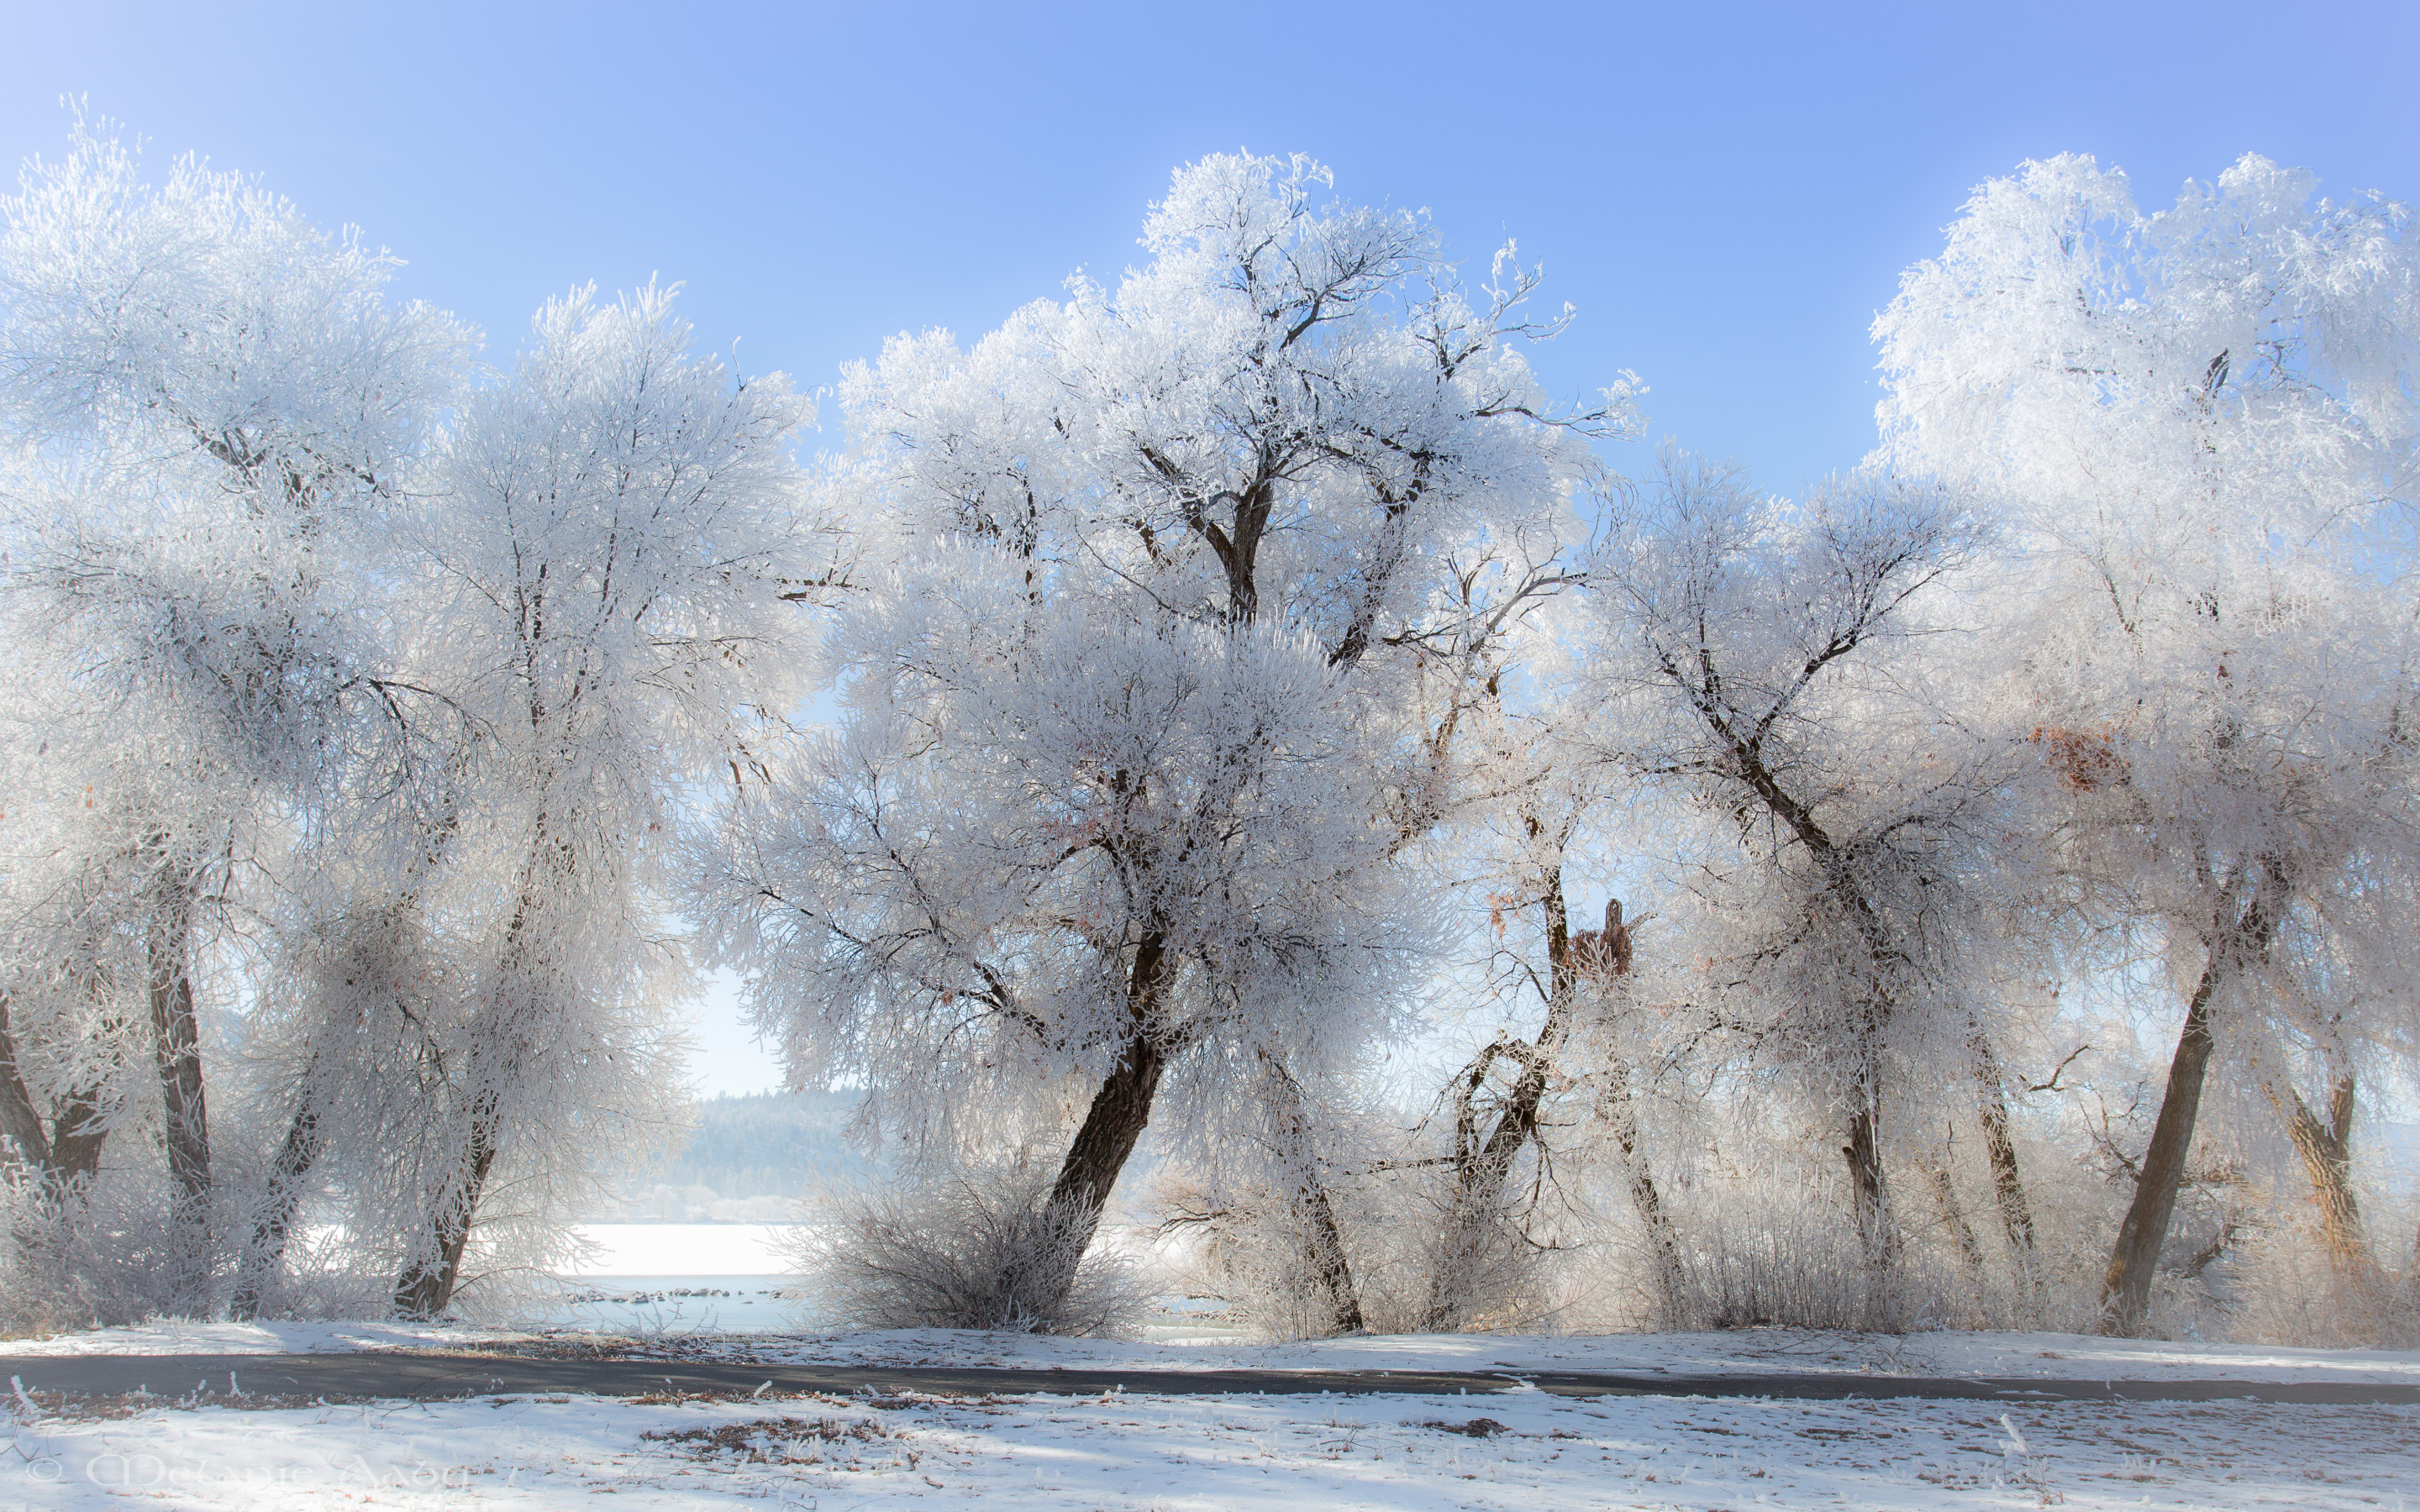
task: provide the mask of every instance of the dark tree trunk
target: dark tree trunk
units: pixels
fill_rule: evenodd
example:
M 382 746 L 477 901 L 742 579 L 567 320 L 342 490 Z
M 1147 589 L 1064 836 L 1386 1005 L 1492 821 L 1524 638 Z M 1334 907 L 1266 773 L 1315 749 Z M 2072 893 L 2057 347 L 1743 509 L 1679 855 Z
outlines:
M 1610 972 L 1618 936 L 1621 970 L 1628 967 L 1628 945 L 1618 901 L 1608 902 L 1606 933 L 1572 935 L 1559 864 L 1545 873 L 1540 901 L 1545 931 L 1549 971 L 1546 1018 L 1535 1041 L 1524 1042 L 1499 1039 L 1482 1051 L 1456 1080 L 1452 1188 L 1420 1326 L 1426 1331 L 1443 1331 L 1459 1325 L 1462 1286 L 1495 1235 L 1506 1182 L 1521 1153 L 1534 1137 L 1553 1055 L 1571 1033 L 1581 965 Z M 1522 1068 L 1485 1137 L 1480 1137 L 1474 1103 L 1498 1057 L 1512 1060 Z M 1524 822 L 1533 842 L 1544 834 L 1544 825 L 1532 816 Z
M 73 1088 L 54 1105 L 47 1120 L 23 1080 L 17 1041 L 10 1019 L 8 995 L 0 991 L 0 1134 L 15 1149 L 18 1160 L 34 1172 L 47 1195 L 55 1200 L 65 1196 L 97 1173 L 101 1152 L 107 1136 L 112 1104 L 104 1080 Z
M 1886 983 L 1900 954 L 1884 921 L 1858 885 L 1854 873 L 1810 808 L 1785 790 L 1753 743 L 1726 732 L 1743 781 L 1805 848 L 1824 879 L 1825 888 L 1854 921 L 1864 953 L 1877 978 L 1859 1011 L 1854 1065 L 1855 1102 L 1849 1111 L 1842 1152 L 1851 1176 L 1854 1224 L 1869 1261 L 1877 1266 L 1889 1264 L 1896 1249 L 1881 1147 L 1883 1045 L 1897 1003 Z
M 2272 1096 L 2287 1116 L 2290 1138 L 2305 1168 L 2321 1222 L 2323 1239 L 2340 1277 L 2365 1288 L 2373 1285 L 2379 1276 L 2351 1180 L 2350 1143 L 2357 1105 L 2356 1078 L 2348 1072 L 2335 1077 L 2331 1088 L 2328 1120 L 2322 1123 L 2294 1088 L 2287 1088 L 2281 1100 L 2273 1088 Z
M 1526 1149 L 1538 1138 L 1539 1118 L 1555 1059 L 1575 1025 L 1581 982 L 1587 979 L 1608 984 L 1630 970 L 1633 950 L 1619 899 L 1608 899 L 1603 931 L 1571 932 L 1560 865 L 1546 872 L 1541 899 L 1549 964 L 1547 1015 L 1534 1041 L 1497 1040 L 1457 1078 L 1454 1180 L 1438 1261 L 1422 1316 L 1423 1327 L 1434 1332 L 1458 1325 L 1457 1282 L 1491 1241 L 1511 1172 Z M 1512 1059 L 1522 1068 L 1484 1139 L 1479 1138 L 1472 1103 L 1497 1057 Z M 1652 1211 L 1660 1217 L 1660 1202 L 1643 1165 L 1635 1163 L 1636 1123 L 1626 1123 L 1621 1136 L 1625 1162 L 1632 1165 L 1634 1187 L 1643 1178 Z M 1533 817 L 1525 824 L 1532 841 L 1542 837 L 1544 826 Z
M 107 1135 L 111 1102 L 101 1085 L 94 1084 L 74 1089 L 59 1104 L 52 1121 L 51 1156 L 54 1185 L 63 1193 L 91 1180 L 98 1172 L 101 1153 Z
M 2212 999 L 2218 991 L 2265 955 L 2283 918 L 2287 900 L 2284 878 L 2273 865 L 2265 864 L 2254 895 L 2240 916 L 2220 920 L 2206 964 L 2192 995 L 2149 1145 L 2141 1162 L 2133 1198 L 2123 1220 L 2102 1286 L 2101 1329 L 2105 1335 L 2139 1335 L 2148 1322 L 2150 1289 L 2189 1153 L 2213 1045 L 2211 1024 Z
M 44 1219 L 60 1216 L 96 1173 L 111 1111 L 105 1081 L 75 1088 L 56 1103 L 47 1124 L 23 1078 L 17 1040 L 9 1017 L 9 996 L 0 991 L 0 1168 L 6 1168 L 8 1153 L 29 1174 L 38 1203 L 32 1211 L 23 1213 L 12 1237 L 23 1254 L 31 1255 L 54 1245 L 61 1233 Z
M 1513 1165 L 1535 1132 L 1538 1109 L 1546 1082 L 1544 1055 L 1536 1045 L 1499 1039 L 1483 1050 L 1457 1079 L 1452 1183 L 1420 1326 L 1424 1332 L 1448 1332 L 1461 1325 L 1465 1287 L 1497 1237 L 1504 1189 Z M 1473 1103 L 1498 1057 L 1514 1060 L 1523 1068 L 1491 1128 L 1481 1139 Z
M 1355 1278 L 1326 1189 L 1314 1173 L 1303 1195 L 1308 1226 L 1306 1257 L 1326 1304 L 1326 1324 L 1331 1337 L 1366 1332 Z
M 1063 1160 L 1045 1209 L 1054 1229 L 1071 1240 L 1054 1291 L 1063 1296 L 1075 1280 L 1075 1265 L 1096 1230 L 1099 1217 L 1119 1176 L 1148 1124 L 1156 1090 L 1166 1067 L 1167 1047 L 1161 1042 L 1157 1010 L 1174 964 L 1168 959 L 1164 935 L 1148 933 L 1139 945 L 1127 980 L 1128 1036 L 1119 1059 L 1102 1082 Z
M 471 1104 L 463 1167 L 442 1200 L 417 1252 L 408 1259 L 392 1291 L 394 1304 L 402 1317 L 435 1318 L 447 1308 L 458 1285 L 461 1261 L 490 1172 L 499 1156 L 504 1096 L 520 1073 L 531 1025 L 513 1026 L 509 1019 L 508 995 L 534 985 L 530 936 L 542 903 L 540 881 L 549 854 L 557 848 L 549 816 L 542 809 L 534 819 L 531 849 L 517 887 L 514 914 L 504 937 L 500 988 L 483 1009 L 467 1057 Z M 556 874 L 568 877 L 567 864 Z M 524 1004 L 525 1015 L 538 1011 Z
M 492 1090 L 484 1090 L 474 1102 L 472 1116 L 467 1167 L 450 1191 L 432 1226 L 429 1250 L 406 1265 L 396 1285 L 392 1299 L 398 1315 L 413 1319 L 432 1319 L 445 1311 L 459 1283 L 461 1262 L 484 1189 L 498 1154 L 497 1123 L 501 1098 Z
M 6 1144 L 0 1154 L 12 1157 L 14 1163 L 30 1172 L 38 1191 L 48 1196 L 57 1190 L 56 1174 L 49 1134 L 22 1076 L 15 1037 L 9 1016 L 10 1000 L 5 991 L 0 991 L 0 1141 Z M 46 1243 L 46 1227 L 38 1216 L 22 1211 L 10 1237 L 22 1255 L 37 1251 Z
M 1991 1043 L 1978 1028 L 1975 1040 L 1975 1070 L 1979 1096 L 1979 1119 L 1984 1134 L 1988 1163 L 1993 1176 L 1995 1201 L 2005 1234 L 2021 1271 L 2028 1268 L 2035 1240 L 2035 1226 L 2011 1135 L 2005 1078 Z
M 1897 1245 L 1888 1210 L 1886 1180 L 1880 1149 L 1880 1088 L 1866 1086 L 1858 1088 L 1858 1102 L 1851 1110 L 1847 1125 L 1847 1142 L 1841 1149 L 1851 1176 L 1854 1224 L 1869 1261 L 1877 1266 L 1889 1264 Z
M 5 991 L 0 991 L 0 1135 L 13 1148 L 17 1160 L 48 1178 L 53 1162 L 50 1141 L 41 1118 L 23 1080 L 14 1031 L 10 1019 L 10 998 Z
M 178 1304 L 190 1308 L 205 1304 L 210 1263 L 211 1162 L 208 1112 L 190 963 L 194 878 L 186 872 L 162 887 L 147 939 L 148 999 L 163 1111 L 163 1145 L 172 1185 L 171 1229 L 177 1273 L 172 1279 Z
M 1156 1091 L 1165 1069 L 1165 1054 L 1153 1037 L 1137 1034 L 1097 1090 L 1063 1161 L 1047 1203 L 1050 1211 L 1064 1215 L 1086 1214 L 1080 1228 L 1089 1236 L 1123 1168 L 1148 1124 Z
M 2102 1332 L 2129 1335 L 2139 1333 L 2147 1319 L 2149 1288 L 2159 1252 L 2164 1243 L 2192 1137 L 2212 1047 L 2208 1003 L 2220 974 L 2214 963 L 2205 972 L 2190 1002 L 2151 1139 L 2140 1166 L 2134 1196 L 2124 1218 L 2102 1288 Z

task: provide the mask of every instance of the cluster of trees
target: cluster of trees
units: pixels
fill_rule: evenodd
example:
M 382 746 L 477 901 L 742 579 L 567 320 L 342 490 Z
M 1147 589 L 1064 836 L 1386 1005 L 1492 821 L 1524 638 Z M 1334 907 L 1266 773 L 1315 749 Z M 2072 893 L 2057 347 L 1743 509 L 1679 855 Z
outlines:
M 7 758 L 10 785 L 0 988 L 0 1110 L 12 1202 L 12 1304 L 66 1318 L 286 1305 L 302 1218 L 341 1225 L 349 1268 L 379 1273 L 393 1307 L 426 1315 L 449 1304 L 474 1230 L 543 1256 L 614 1152 L 658 1143 L 685 1103 L 673 1020 L 685 967 L 658 903 L 689 780 L 745 744 L 759 710 L 792 699 L 795 567 L 810 538 L 787 447 L 810 409 L 780 381 L 740 383 L 688 348 L 688 331 L 658 288 L 606 305 L 585 290 L 546 303 L 511 367 L 479 368 L 472 332 L 440 311 L 386 298 L 393 259 L 313 229 L 282 199 L 187 159 L 152 187 L 119 143 L 81 130 L 65 160 L 30 166 L 0 244 L 0 406 L 9 430 Z
M 434 1315 L 471 1273 L 546 1257 L 566 1213 L 679 1103 L 671 1019 L 695 947 L 735 968 L 801 1084 L 862 1088 L 862 1125 L 909 1171 L 1020 1167 L 1010 1294 L 1030 1321 L 1066 1296 L 1148 1126 L 1185 1176 L 1154 1199 L 1310 1332 L 1501 1321 L 1544 1250 L 1617 1230 L 1655 1318 L 1720 1321 L 1705 1289 L 1745 1185 L 1823 1196 L 1858 1285 L 1883 1285 L 1939 1249 L 2031 1320 L 2074 1303 L 2112 1330 L 2150 1328 L 2161 1286 L 2241 1242 L 2248 1150 L 2273 1136 L 2300 1159 L 2311 1222 L 2346 1288 L 2382 1303 L 2410 1279 L 2364 1225 L 2350 1153 L 2363 1103 L 2413 1057 L 2413 466 L 2420 440 L 2420 267 L 2399 206 L 2319 201 L 2311 179 L 2253 158 L 2146 215 L 2119 175 L 2063 158 L 1987 185 L 1876 325 L 1886 391 L 1876 454 L 1794 501 L 1670 447 L 1636 482 L 1601 447 L 1642 429 L 1633 375 L 1578 406 L 1551 399 L 1522 355 L 1570 319 L 1528 314 L 1539 276 L 1506 249 L 1474 285 L 1420 216 L 1338 205 L 1310 161 L 1217 156 L 1180 170 L 1145 224 L 1142 268 L 1027 307 L 980 341 L 902 335 L 839 386 L 846 445 L 801 463 L 802 399 L 690 354 L 666 293 L 550 301 L 511 367 L 483 368 L 458 321 L 384 296 L 391 265 L 251 185 L 184 162 L 155 190 L 114 142 L 80 132 L 67 160 L 31 169 L 0 248 L 8 554 L 9 841 L 0 866 L 0 1097 L 15 1294 L 58 1311 L 332 1306 L 305 1280 L 374 1275 L 387 1305 Z M 1401 1118 L 1408 1056 L 1478 1026 L 1470 1058 Z M 2215 1248 L 2176 1218 L 2185 1192 L 2216 1214 Z M 314 1269 L 301 1248 L 335 1224 L 342 1254 Z M 2173 1035 L 2164 1075 L 2133 1044 Z

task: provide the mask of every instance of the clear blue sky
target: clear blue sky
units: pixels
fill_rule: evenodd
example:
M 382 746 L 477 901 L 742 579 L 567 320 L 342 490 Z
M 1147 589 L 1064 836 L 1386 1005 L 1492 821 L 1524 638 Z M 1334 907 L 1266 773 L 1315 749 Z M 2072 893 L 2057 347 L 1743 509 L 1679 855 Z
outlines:
M 1633 367 L 1650 383 L 1651 434 L 1745 461 L 1778 488 L 1854 461 L 1870 444 L 1873 376 L 1865 329 L 1907 264 L 1932 253 L 1970 186 L 2027 158 L 2077 150 L 2127 169 L 2147 205 L 2252 151 L 2317 171 L 2327 189 L 2420 199 L 2412 82 L 2420 4 L 1432 5 L 951 6 L 624 7 L 59 5 L 19 11 L 0 54 L 0 149 L 16 161 L 63 145 L 68 93 L 145 134 L 161 159 L 189 150 L 261 177 L 325 225 L 349 222 L 409 260 L 403 286 L 481 323 L 501 356 L 541 297 L 574 284 L 677 280 L 704 337 L 813 388 L 908 327 L 981 332 L 1081 266 L 1109 275 L 1134 259 L 1139 218 L 1177 163 L 1215 150 L 1306 151 L 1328 162 L 1347 197 L 1432 209 L 1454 254 L 1475 268 L 1510 234 L 1582 320 L 1538 360 L 1552 385 L 1576 394 Z M 767 1072 L 711 1013 L 708 1087 L 746 1090 Z

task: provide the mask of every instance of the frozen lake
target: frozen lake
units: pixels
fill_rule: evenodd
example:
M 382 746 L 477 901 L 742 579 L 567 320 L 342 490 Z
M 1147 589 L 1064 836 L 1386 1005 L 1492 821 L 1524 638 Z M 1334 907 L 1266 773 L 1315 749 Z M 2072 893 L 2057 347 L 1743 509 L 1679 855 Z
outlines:
M 586 1252 L 582 1261 L 561 1273 L 565 1277 L 582 1279 L 609 1276 L 785 1277 L 794 1273 L 786 1253 L 813 1226 L 790 1224 L 613 1223 L 578 1225 L 574 1230 Z
M 792 1332 L 811 1325 L 800 1302 L 784 1294 L 795 1285 L 787 1251 L 808 1226 L 777 1224 L 590 1224 L 577 1227 L 585 1252 L 581 1262 L 559 1273 L 570 1288 L 566 1299 L 517 1319 L 526 1325 L 577 1328 L 614 1334 L 648 1334 Z
M 675 1273 L 584 1276 L 563 1301 L 518 1315 L 514 1320 L 522 1326 L 567 1328 L 626 1335 L 749 1333 L 794 1333 L 811 1325 L 804 1304 L 789 1294 L 783 1278 L 772 1276 L 719 1276 Z

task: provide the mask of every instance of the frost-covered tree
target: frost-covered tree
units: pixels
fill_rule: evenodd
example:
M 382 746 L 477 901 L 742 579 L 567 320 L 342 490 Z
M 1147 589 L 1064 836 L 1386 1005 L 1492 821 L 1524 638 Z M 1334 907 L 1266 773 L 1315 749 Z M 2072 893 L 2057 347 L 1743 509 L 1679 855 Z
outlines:
M 1979 1116 L 2010 1241 L 2023 1245 L 2029 1227 L 1988 1018 L 1978 1003 L 1985 851 L 2000 836 L 1993 800 L 2008 778 L 2005 760 L 1959 710 L 1967 667 L 1949 657 L 1947 579 L 1974 558 L 1981 536 L 1961 497 L 1938 487 L 1868 476 L 1836 482 L 1795 506 L 1759 493 L 1736 471 L 1667 452 L 1659 476 L 1640 497 L 1621 501 L 1590 569 L 1600 648 L 1583 686 L 1604 702 L 1590 736 L 1614 765 L 1729 831 L 1735 849 L 1696 870 L 1694 882 L 1721 933 L 1689 946 L 1708 965 L 1692 996 L 1759 1056 L 1796 1065 L 1842 1139 L 1858 1229 L 1869 1259 L 1887 1261 L 1896 1231 L 1887 1198 L 1888 1103 L 1940 1081 L 1936 1067 L 1980 1089 Z
M 1573 1062 L 1572 1048 L 1620 1011 L 1634 950 L 1620 899 L 1608 899 L 1597 928 L 1567 893 L 1569 866 L 1593 808 L 1606 800 L 1592 780 L 1603 770 L 1560 744 L 1550 717 L 1506 719 L 1485 743 L 1489 794 L 1467 805 L 1461 830 L 1444 848 L 1466 895 L 1478 891 L 1486 901 L 1488 967 L 1476 1007 L 1536 1024 L 1498 1026 L 1449 1081 L 1439 1103 L 1449 1138 L 1445 1152 L 1408 1163 L 1442 1175 L 1438 1235 L 1417 1324 L 1425 1332 L 1465 1327 L 1497 1301 L 1486 1282 L 1513 1271 L 1507 1256 L 1527 1257 L 1534 1243 L 1528 1222 L 1553 1183 L 1556 1153 L 1548 1130 L 1558 1120 L 1554 1103 L 1586 1085 Z M 1675 1257 L 1661 1198 L 1631 1110 L 1628 1068 L 1607 1066 L 1593 1076 L 1594 1110 L 1616 1148 L 1625 1186 L 1646 1229 L 1657 1287 L 1668 1291 L 1668 1265 Z M 1526 1163 L 1531 1174 L 1520 1191 L 1514 1179 Z
M 20 656 L 41 656 L 51 675 L 20 685 L 23 748 L 82 779 L 32 781 L 36 803 L 82 803 L 88 812 L 24 828 L 56 849 L 12 859 L 11 1060 L 48 1059 L 53 1086 L 74 1105 L 102 1067 L 122 1061 L 129 1016 L 147 1024 L 170 1190 L 169 1296 L 176 1306 L 203 1305 L 209 1286 L 213 1180 L 199 979 L 230 910 L 256 909 L 261 860 L 288 841 L 358 702 L 380 700 L 358 600 L 374 586 L 350 571 L 365 519 L 387 507 L 458 370 L 465 332 L 442 313 L 384 298 L 395 261 L 347 235 L 329 238 L 259 186 L 182 159 L 157 187 L 145 183 L 132 152 L 79 126 L 67 157 L 28 167 L 0 241 L 0 422 L 9 432 L 9 627 Z M 83 1118 L 72 1132 L 98 1142 L 115 1116 Z
M 393 684 L 419 690 L 409 736 L 383 748 L 402 760 L 364 764 L 327 795 L 326 837 L 296 857 L 273 950 L 256 972 L 271 986 L 251 1002 L 246 1026 L 256 1063 L 270 1073 L 255 1098 L 283 1128 L 240 1222 L 228 1311 L 242 1319 L 286 1304 L 287 1252 L 307 1204 L 334 1184 L 354 1198 L 341 1225 L 350 1246 L 337 1270 L 357 1282 L 414 1210 L 395 1195 L 400 1173 L 415 1169 L 444 1143 L 446 1048 L 459 1033 L 478 950 L 466 832 L 485 816 L 474 784 L 484 746 L 467 710 L 443 691 L 442 669 L 405 663 L 389 670 Z
M 665 1010 L 682 961 L 660 913 L 666 859 L 684 784 L 740 758 L 752 730 L 786 702 L 800 651 L 787 640 L 805 536 L 787 444 L 812 411 L 780 377 L 737 381 L 719 361 L 694 355 L 669 290 L 651 287 L 609 305 L 584 291 L 545 305 L 515 370 L 471 399 L 434 464 L 427 501 L 400 529 L 423 572 L 420 660 L 436 668 L 481 735 L 448 863 L 448 907 L 469 913 L 451 1018 L 413 1048 L 430 1106 L 427 1134 L 388 1169 L 390 1214 L 410 1216 L 394 1301 L 411 1316 L 442 1311 L 461 1280 L 465 1248 L 508 1173 L 522 1190 L 506 1216 L 546 1215 L 562 1187 L 633 1146 L 679 1089 Z
M 2314 1171 L 2341 1170 L 2358 1060 L 2409 1046 L 2409 907 L 2415 859 L 2412 780 L 2412 618 L 2406 532 L 2420 456 L 2420 259 L 2404 208 L 2370 197 L 2317 201 L 2311 177 L 2247 156 L 2211 184 L 2187 183 L 2171 208 L 2143 214 L 2121 174 L 2065 156 L 1978 189 L 1938 258 L 1915 267 L 1875 328 L 1886 378 L 1885 453 L 1900 464 L 1999 491 L 2016 525 L 2026 576 L 2011 586 L 2009 644 L 2024 647 L 2028 708 L 2061 853 L 2164 948 L 2183 1007 L 2174 1058 L 2102 1289 L 2107 1326 L 2139 1331 L 2212 1066 L 2230 1086 L 2268 1080 L 2282 1105 L 2309 1110 L 2280 1078 L 2314 1067 L 2333 1112 Z
M 247 1066 L 271 1117 L 263 1183 L 240 1203 L 232 1306 L 247 1315 L 271 1296 L 303 1203 L 334 1187 L 353 1243 L 397 1263 L 396 1304 L 425 1314 L 448 1304 L 473 1227 L 523 1228 L 543 1252 L 564 1196 L 677 1090 L 660 1010 L 681 977 L 655 900 L 681 783 L 729 759 L 795 672 L 799 531 L 787 441 L 808 409 L 780 379 L 735 384 L 717 363 L 695 358 L 662 290 L 603 308 L 584 294 L 548 305 L 517 370 L 469 389 L 466 332 L 438 312 L 384 299 L 393 259 L 315 231 L 283 200 L 187 159 L 155 190 L 120 146 L 80 131 L 67 162 L 30 169 L 1 251 L 0 401 L 17 444 L 9 461 L 9 633 L 47 659 L 10 691 L 6 745 L 24 804 L 5 867 L 7 971 L 0 989 L 0 1129 L 42 1212 L 89 1188 L 105 1136 L 159 1110 L 173 1220 L 157 1265 L 174 1306 L 209 1305 L 215 1284 L 213 1210 L 236 1208 L 230 1177 L 214 1176 L 205 1091 L 204 976 L 241 1022 Z M 156 1100 L 130 1084 L 136 1050 L 156 1066 Z
M 1424 933 L 1396 855 L 1446 798 L 1453 711 L 1470 697 L 1471 652 L 1550 586 L 1569 492 L 1590 470 L 1587 438 L 1627 424 L 1627 384 L 1584 413 L 1555 409 L 1515 349 L 1526 273 L 1466 295 L 1417 216 L 1315 204 L 1327 176 L 1309 162 L 1217 156 L 1179 171 L 1144 227 L 1152 262 L 1109 288 L 1078 277 L 1066 303 L 1036 302 L 967 350 L 943 332 L 899 338 L 842 387 L 856 445 L 839 476 L 870 545 L 830 642 L 844 719 L 742 786 L 700 904 L 802 1078 L 866 1076 L 876 1117 L 954 1140 L 1073 1104 L 1076 1126 L 1045 1204 L 1054 1230 L 1088 1235 L 1147 1122 L 1175 1090 L 1190 1128 L 1249 1126 L 1299 1198 L 1336 1328 L 1357 1319 L 1304 1097 L 1399 1022 Z
M 137 904 L 140 888 L 107 815 L 86 805 L 89 790 L 66 760 L 54 760 L 39 726 L 13 723 L 4 748 L 14 792 L 8 813 L 12 838 L 5 867 L 8 980 L 0 994 L 0 1135 L 36 1227 L 61 1218 L 96 1178 L 104 1143 L 124 1119 L 134 1068 L 150 1057 L 139 996 L 145 963 L 131 944 L 143 936 Z

